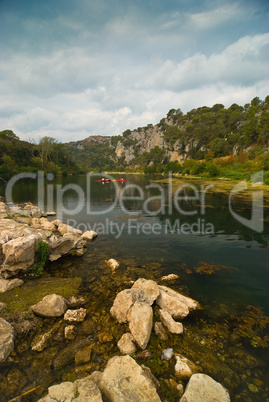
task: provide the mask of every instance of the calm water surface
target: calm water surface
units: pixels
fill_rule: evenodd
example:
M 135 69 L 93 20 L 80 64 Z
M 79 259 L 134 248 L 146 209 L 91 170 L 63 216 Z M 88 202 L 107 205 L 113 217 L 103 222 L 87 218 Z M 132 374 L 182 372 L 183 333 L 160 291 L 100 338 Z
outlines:
M 95 182 L 101 177 L 90 177 L 82 176 L 44 180 L 44 208 L 57 210 L 57 205 L 62 202 L 63 208 L 58 207 L 58 217 L 65 222 L 83 230 L 94 229 L 99 235 L 94 247 L 107 248 L 110 258 L 135 259 L 136 263 L 160 262 L 167 272 L 180 275 L 194 297 L 207 305 L 213 302 L 234 305 L 250 304 L 262 306 L 268 314 L 269 310 L 268 285 L 269 281 L 269 212 L 267 199 L 265 196 L 263 232 L 259 233 L 246 227 L 235 219 L 229 210 L 229 191 L 218 191 L 218 182 L 213 183 L 212 189 L 204 191 L 206 184 L 201 181 L 175 181 L 172 187 L 167 180 L 158 182 L 142 175 L 126 175 L 124 183 L 105 183 Z M 12 193 L 14 202 L 30 201 L 38 203 L 36 180 L 26 180 L 17 183 Z M 235 267 L 229 271 L 223 270 L 211 276 L 198 275 L 187 275 L 182 263 L 194 268 L 201 261 Z M 251 201 L 249 197 L 233 197 L 232 207 L 235 212 L 247 218 L 251 217 Z M 177 194 L 181 198 L 176 206 L 174 200 L 175 192 L 184 184 L 188 184 Z M 120 177 L 115 174 L 115 179 Z
M 115 286 L 124 287 L 123 280 L 115 275 L 112 283 L 111 274 L 102 268 L 105 259 L 114 258 L 123 263 L 129 277 L 136 278 L 151 270 L 149 277 L 158 278 L 164 274 L 174 273 L 179 275 L 182 288 L 203 305 L 207 324 L 214 325 L 215 321 L 223 324 L 223 315 L 239 313 L 245 305 L 262 306 L 268 316 L 269 312 L 268 285 L 269 281 L 269 208 L 269 191 L 264 190 L 264 203 L 263 230 L 258 232 L 245 226 L 232 216 L 229 206 L 229 190 L 234 184 L 216 181 L 209 190 L 208 184 L 198 180 L 154 180 L 143 175 L 126 175 L 127 182 L 99 183 L 96 177 L 82 176 L 45 180 L 39 191 L 36 180 L 21 180 L 13 187 L 12 198 L 14 202 L 40 202 L 46 211 L 56 210 L 58 219 L 84 231 L 93 229 L 99 233 L 95 242 L 88 244 L 86 253 L 81 257 L 67 257 L 48 265 L 44 276 L 81 277 L 83 282 L 82 290 L 89 298 L 89 322 L 96 315 L 96 331 L 102 331 L 111 318 L 109 311 L 116 293 Z M 25 391 L 41 384 L 45 393 L 48 386 L 68 379 L 67 375 L 75 371 L 73 358 L 63 369 L 55 370 L 54 362 L 62 352 L 68 352 L 69 344 L 62 343 L 47 349 L 39 355 L 28 348 L 21 357 L 17 368 L 7 364 L 2 378 L 6 387 L 3 401 L 21 394 L 22 386 Z M 268 350 L 255 350 L 267 365 L 248 371 L 249 366 L 235 366 L 233 349 L 228 342 L 226 360 L 243 379 L 235 392 L 245 391 L 245 401 L 260 401 L 260 395 L 265 400 L 269 394 L 252 394 L 247 387 L 256 377 L 263 380 L 265 385 L 268 378 Z M 231 205 L 233 212 L 249 220 L 252 215 L 251 195 L 242 193 L 232 199 Z M 229 266 L 230 270 L 222 269 L 211 275 L 193 274 L 193 267 L 197 267 L 201 261 Z M 75 341 L 75 350 L 85 344 L 85 335 L 79 334 Z M 216 379 L 231 388 L 220 370 Z M 191 317 L 187 327 L 195 339 L 197 328 L 191 329 Z M 195 344 L 190 344 L 190 358 Z M 38 397 L 33 396 L 27 400 L 36 401 Z M 199 357 L 199 338 L 196 352 Z M 18 384 L 14 386 L 14 381 L 9 379 L 16 378 Z M 0 189 L 0 194 L 4 195 L 4 188 Z M 221 344 L 218 352 L 223 353 Z M 220 341 L 212 341 L 215 346 Z M 249 352 L 253 353 L 254 349 L 250 347 Z M 211 352 L 205 348 L 204 353 Z

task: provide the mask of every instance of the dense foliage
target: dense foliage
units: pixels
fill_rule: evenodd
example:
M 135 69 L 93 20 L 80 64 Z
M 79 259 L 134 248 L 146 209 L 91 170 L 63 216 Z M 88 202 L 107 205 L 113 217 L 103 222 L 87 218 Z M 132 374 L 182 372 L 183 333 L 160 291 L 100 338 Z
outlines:
M 48 172 L 51 172 L 56 175 L 65 175 L 73 173 L 78 173 L 82 170 L 73 160 L 70 153 L 64 145 L 49 137 L 43 137 L 38 144 L 22 141 L 10 130 L 5 130 L 0 132 L 0 177 L 2 181 L 6 181 L 16 174 L 22 172 L 34 172 L 41 170 Z

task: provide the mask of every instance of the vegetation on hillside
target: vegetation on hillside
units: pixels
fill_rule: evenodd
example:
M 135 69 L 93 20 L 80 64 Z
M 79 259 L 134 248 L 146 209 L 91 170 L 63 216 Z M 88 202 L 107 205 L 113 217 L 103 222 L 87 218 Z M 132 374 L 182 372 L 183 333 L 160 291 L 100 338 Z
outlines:
M 84 170 L 74 162 L 74 161 L 69 150 L 64 145 L 49 137 L 43 137 L 38 144 L 33 143 L 33 142 L 21 141 L 17 135 L 10 130 L 5 130 L 0 132 L 0 175 L 1 181 L 7 181 L 14 175 L 21 172 L 36 172 L 40 170 L 58 175 L 76 174 Z
M 179 109 L 171 109 L 166 116 L 155 126 L 149 124 L 145 127 L 140 127 L 132 131 L 128 129 L 123 132 L 122 136 L 106 137 L 96 136 L 81 141 L 62 144 L 49 137 L 42 138 L 38 144 L 22 141 L 10 130 L 0 131 L 0 178 L 5 181 L 18 172 L 43 170 L 59 175 L 74 174 L 89 170 L 104 171 L 140 170 L 146 173 L 165 173 L 169 171 L 180 174 L 213 177 L 221 176 L 233 179 L 249 178 L 252 173 L 258 170 L 265 170 L 265 183 L 269 184 L 269 95 L 263 101 L 256 97 L 249 103 L 244 106 L 233 104 L 227 109 L 221 104 L 216 104 L 212 107 L 203 106 L 190 111 L 185 114 Z M 165 139 L 162 147 L 156 146 L 144 153 L 139 138 L 145 139 L 150 136 L 153 130 Z M 172 152 L 177 154 L 183 162 L 171 161 Z M 128 150 L 129 157 L 125 158 Z

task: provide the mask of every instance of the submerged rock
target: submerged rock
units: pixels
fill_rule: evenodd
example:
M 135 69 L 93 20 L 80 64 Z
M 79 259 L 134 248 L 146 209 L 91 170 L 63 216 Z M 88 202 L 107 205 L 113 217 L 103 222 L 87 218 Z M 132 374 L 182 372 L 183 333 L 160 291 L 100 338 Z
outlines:
M 14 329 L 11 324 L 2 318 L 0 318 L 0 363 L 5 361 L 10 354 L 13 350 L 14 346 Z
M 151 307 L 149 304 L 142 302 L 135 302 L 128 312 L 128 317 L 130 331 L 133 336 L 138 344 L 142 349 L 146 349 L 147 345 L 150 338 L 153 322 L 153 312 Z
M 179 278 L 179 276 L 175 274 L 171 274 L 161 277 L 161 280 L 164 281 L 168 281 L 175 280 Z
M 67 301 L 61 296 L 56 294 L 52 294 L 46 296 L 39 302 L 31 307 L 31 310 L 37 315 L 43 316 L 46 317 L 59 317 L 63 315 L 66 311 L 68 307 L 67 305 Z
M 70 340 L 74 339 L 76 334 L 76 330 L 74 325 L 69 325 L 64 328 L 64 335 L 65 339 Z
M 188 383 L 185 392 L 179 402 L 207 402 L 211 401 L 218 402 L 230 402 L 230 397 L 228 392 L 221 384 L 217 382 L 207 375 L 198 373 L 199 374 L 193 374 L 190 379 Z
M 112 258 L 107 261 L 107 265 L 111 268 L 112 272 L 113 273 L 119 266 L 120 265 L 119 262 Z

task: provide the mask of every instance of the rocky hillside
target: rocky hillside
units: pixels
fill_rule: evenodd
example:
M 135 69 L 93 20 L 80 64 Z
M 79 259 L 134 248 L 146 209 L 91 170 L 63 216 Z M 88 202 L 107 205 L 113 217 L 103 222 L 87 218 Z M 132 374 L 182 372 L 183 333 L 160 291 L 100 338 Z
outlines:
M 254 158 L 257 153 L 269 152 L 269 96 L 262 101 L 257 97 L 243 107 L 235 104 L 226 109 L 223 105 L 217 104 L 210 108 L 205 106 L 190 111 L 184 115 L 180 109 L 173 109 L 156 125 L 149 124 L 145 127 L 140 127 L 132 131 L 128 129 L 120 136 L 107 137 L 97 136 L 89 137 L 81 141 L 66 144 L 74 158 L 79 161 L 87 168 L 113 169 L 117 166 L 122 168 L 131 167 L 131 168 L 154 165 L 160 163 L 165 164 L 175 161 L 181 163 L 188 159 L 204 159 L 209 152 L 212 157 L 221 157 L 238 153 L 243 150 L 253 153 Z

